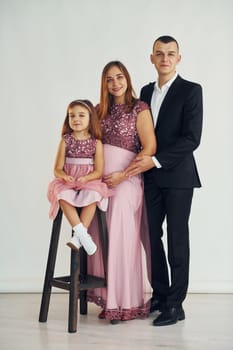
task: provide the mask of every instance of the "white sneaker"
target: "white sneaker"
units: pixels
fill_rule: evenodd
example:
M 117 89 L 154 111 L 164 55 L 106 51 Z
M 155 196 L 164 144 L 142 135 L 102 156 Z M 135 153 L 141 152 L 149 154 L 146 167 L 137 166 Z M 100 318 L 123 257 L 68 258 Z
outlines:
M 68 246 L 73 249 L 78 250 L 80 249 L 82 245 L 78 237 L 74 234 L 70 240 L 70 241 L 66 243 L 67 245 Z
M 87 253 L 88 255 L 92 255 L 96 252 L 97 248 L 97 247 L 92 238 L 87 232 L 78 232 L 76 233 L 81 244 Z

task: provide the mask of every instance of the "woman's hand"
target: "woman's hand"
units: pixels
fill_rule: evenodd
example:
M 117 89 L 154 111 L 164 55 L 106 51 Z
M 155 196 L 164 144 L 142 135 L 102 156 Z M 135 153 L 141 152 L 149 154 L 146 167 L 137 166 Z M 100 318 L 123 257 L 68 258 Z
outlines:
M 145 155 L 141 155 L 143 156 L 137 156 L 126 169 L 126 176 L 134 176 L 144 172 L 154 167 L 155 167 L 155 165 L 153 161 L 151 156 Z
M 126 176 L 125 177 L 125 172 L 115 172 L 105 176 L 104 177 L 103 179 L 109 188 L 111 188 L 115 187 L 123 181 L 125 180 Z

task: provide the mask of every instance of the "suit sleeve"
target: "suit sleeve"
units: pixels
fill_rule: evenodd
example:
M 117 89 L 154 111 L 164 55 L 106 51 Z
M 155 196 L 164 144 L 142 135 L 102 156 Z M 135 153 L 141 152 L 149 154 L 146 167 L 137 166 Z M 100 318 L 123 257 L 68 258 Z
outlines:
M 196 84 L 190 89 L 187 95 L 184 102 L 183 111 L 183 120 L 180 134 L 175 142 L 171 143 L 168 147 L 159 152 L 155 155 L 157 159 L 161 165 L 163 169 L 169 169 L 174 167 L 178 165 L 183 159 L 192 154 L 193 151 L 199 146 L 201 137 L 202 130 L 203 110 L 202 93 L 202 89 L 200 85 Z
M 139 97 L 141 101 L 143 101 L 147 103 L 148 105 L 149 103 L 147 102 L 149 102 L 147 97 L 146 99 L 145 93 L 146 87 L 143 87 L 140 92 L 140 97 Z

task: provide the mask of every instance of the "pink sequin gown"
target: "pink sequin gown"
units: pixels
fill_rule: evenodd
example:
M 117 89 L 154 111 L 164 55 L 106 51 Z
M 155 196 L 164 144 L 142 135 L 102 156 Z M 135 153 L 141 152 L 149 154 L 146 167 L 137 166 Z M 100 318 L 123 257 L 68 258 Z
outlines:
M 149 238 L 146 214 L 144 210 L 143 184 L 141 176 L 133 176 L 122 182 L 114 188 L 115 192 L 113 196 L 109 198 L 109 205 L 106 213 L 106 217 L 108 232 L 108 256 L 107 279 L 107 288 L 98 289 L 88 292 L 89 300 L 94 302 L 105 310 L 105 318 L 110 320 L 112 319 L 127 320 L 146 317 L 149 313 L 149 301 L 151 296 L 147 289 L 150 278 L 150 259 Z M 105 165 L 104 173 L 109 174 L 116 171 L 123 171 L 140 150 L 140 143 L 136 128 L 137 117 L 138 113 L 149 107 L 143 102 L 138 100 L 132 111 L 128 113 L 125 109 L 126 105 L 113 105 L 109 113 L 102 123 L 104 149 Z M 100 255 L 102 250 L 98 249 L 97 253 L 89 258 L 88 265 L 89 272 L 103 277 L 103 270 L 101 257 Z M 98 234 L 96 234 L 97 226 L 94 220 L 91 229 L 92 235 L 98 243 Z M 143 268 L 142 258 L 146 254 L 147 262 Z
M 49 216 L 53 220 L 56 216 L 59 209 L 59 200 L 62 199 L 76 207 L 85 207 L 92 203 L 97 202 L 98 207 L 105 212 L 108 205 L 108 197 L 114 191 L 110 191 L 105 183 L 103 183 L 101 179 L 90 181 L 84 184 L 77 181 L 70 183 L 65 182 L 63 179 L 56 178 L 49 184 L 48 189 L 47 196 L 51 205 L 50 207 Z M 64 171 L 76 179 L 93 171 L 93 158 L 95 154 L 97 140 L 92 137 L 86 140 L 76 140 L 71 134 L 65 134 L 64 139 L 66 147 Z

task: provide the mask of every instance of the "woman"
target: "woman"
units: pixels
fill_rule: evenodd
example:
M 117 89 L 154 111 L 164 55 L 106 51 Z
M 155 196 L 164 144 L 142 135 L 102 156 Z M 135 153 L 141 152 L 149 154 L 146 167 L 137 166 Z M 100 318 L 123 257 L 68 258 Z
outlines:
M 144 298 L 145 287 L 143 275 L 141 233 L 142 229 L 143 197 L 143 184 L 141 176 L 126 177 L 126 170 L 130 163 L 139 155 L 155 155 L 156 143 L 152 120 L 148 105 L 136 98 L 128 71 L 120 61 L 112 61 L 105 66 L 102 73 L 101 92 L 100 102 L 97 108 L 97 113 L 101 121 L 105 163 L 104 172 L 104 181 L 109 187 L 114 189 L 115 194 L 109 199 L 109 204 L 106 215 L 108 234 L 108 255 L 107 290 L 101 289 L 89 294 L 88 298 L 104 308 L 98 317 L 108 319 L 113 324 L 123 321 L 147 316 L 149 312 L 149 304 Z M 96 274 L 100 273 L 99 251 L 89 261 L 89 272 Z M 148 231 L 144 229 L 144 242 L 149 242 Z M 144 244 L 148 260 L 149 262 L 149 244 Z

